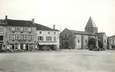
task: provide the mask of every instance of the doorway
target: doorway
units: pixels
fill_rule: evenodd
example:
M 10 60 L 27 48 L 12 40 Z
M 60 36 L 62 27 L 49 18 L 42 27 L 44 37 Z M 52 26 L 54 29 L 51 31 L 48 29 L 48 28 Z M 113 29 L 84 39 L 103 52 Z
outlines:
M 96 49 L 96 39 L 95 38 L 91 38 L 90 40 L 89 38 L 88 45 L 89 50 L 93 50 Z

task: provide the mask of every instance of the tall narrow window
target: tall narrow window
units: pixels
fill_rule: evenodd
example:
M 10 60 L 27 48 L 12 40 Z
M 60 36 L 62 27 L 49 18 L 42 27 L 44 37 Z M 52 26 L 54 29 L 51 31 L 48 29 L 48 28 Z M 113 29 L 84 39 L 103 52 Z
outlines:
M 81 40 L 78 40 L 78 44 L 80 41 Z
M 48 41 L 52 41 L 52 37 L 51 36 L 47 36 L 46 39 Z
M 13 31 L 15 31 L 15 27 L 11 27 L 11 31 L 15 32 Z
M 15 35 L 15 40 L 19 39 L 18 38 L 18 35 L 16 33 Z
M 85 43 L 87 43 L 87 40 L 85 40 Z
M 16 27 L 16 31 L 20 32 L 20 27 Z
M 3 40 L 3 36 L 0 36 L 0 40 Z
M 56 37 L 54 37 L 54 41 L 56 41 Z
M 38 36 L 38 40 L 40 41 L 43 41 L 43 36 Z
M 12 34 L 12 39 L 14 42 L 15 38 L 15 34 Z
M 31 28 L 28 28 L 28 32 L 31 32 Z
M 23 27 L 20 27 L 20 31 L 23 32 Z

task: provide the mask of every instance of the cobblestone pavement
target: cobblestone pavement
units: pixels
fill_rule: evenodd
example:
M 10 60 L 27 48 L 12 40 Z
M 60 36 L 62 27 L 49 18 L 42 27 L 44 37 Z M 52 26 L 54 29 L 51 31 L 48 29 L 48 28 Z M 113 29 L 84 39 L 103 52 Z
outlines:
M 42 51 L 34 52 L 30 52 L 22 53 L 24 52 L 18 53 L 1 53 L 0 56 L 0 72 L 115 72 L 115 51 L 108 50 L 106 51 L 96 51 L 80 50 L 63 50 L 59 51 Z

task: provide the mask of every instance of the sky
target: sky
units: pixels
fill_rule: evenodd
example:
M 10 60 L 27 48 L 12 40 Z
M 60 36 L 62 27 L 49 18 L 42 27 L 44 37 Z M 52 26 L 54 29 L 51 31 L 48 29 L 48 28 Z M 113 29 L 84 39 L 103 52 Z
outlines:
M 54 23 L 56 25 L 56 29 L 59 29 L 61 31 L 66 28 L 74 30 L 83 31 L 84 31 L 84 29 L 88 20 L 89 16 L 91 16 L 97 27 L 99 32 L 104 32 L 108 35 L 107 36 L 115 35 L 115 28 L 114 30 L 115 24 L 115 0 L 0 0 L 0 18 L 4 19 L 5 17 L 5 15 L 7 15 L 9 19 L 16 19 L 27 20 L 31 20 L 33 17 L 35 20 L 35 22 L 49 27 L 52 28 L 53 28 Z

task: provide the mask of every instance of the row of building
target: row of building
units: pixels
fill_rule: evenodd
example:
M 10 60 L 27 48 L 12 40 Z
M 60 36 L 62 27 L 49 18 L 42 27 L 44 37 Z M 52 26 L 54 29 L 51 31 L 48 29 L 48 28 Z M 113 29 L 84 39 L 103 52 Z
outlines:
M 13 50 L 29 50 L 38 49 L 42 48 L 40 49 L 51 47 L 49 48 L 56 49 L 54 48 L 59 48 L 59 30 L 56 30 L 55 27 L 51 29 L 51 28 L 44 26 L 40 24 L 35 23 L 34 20 L 35 19 L 29 20 L 31 21 L 23 20 L 18 20 L 8 19 L 7 15 L 5 18 L 6 19 L 1 19 L 0 22 L 0 49 L 4 50 L 8 49 Z
M 6 19 L 0 19 L 0 50 L 8 50 L 6 49 L 13 50 L 26 50 L 47 49 L 45 50 L 53 49 L 51 50 L 60 49 L 89 49 L 87 48 L 93 49 L 97 48 L 102 49 L 110 49 L 114 48 L 115 44 L 115 36 L 107 37 L 105 32 L 98 32 L 98 28 L 93 21 L 91 17 L 89 19 L 86 25 L 85 30 L 86 31 L 80 31 L 72 30 L 65 28 L 61 33 L 59 30 L 55 29 L 55 25 L 54 24 L 53 28 L 50 28 L 40 24 L 35 23 L 33 19 L 29 21 L 25 20 L 20 20 L 8 19 L 7 15 L 5 18 Z

